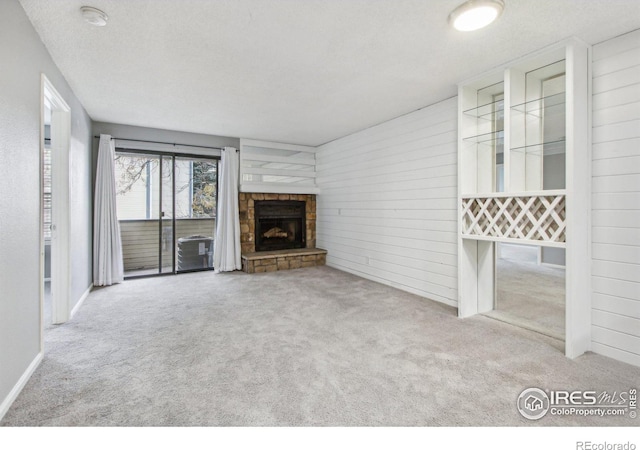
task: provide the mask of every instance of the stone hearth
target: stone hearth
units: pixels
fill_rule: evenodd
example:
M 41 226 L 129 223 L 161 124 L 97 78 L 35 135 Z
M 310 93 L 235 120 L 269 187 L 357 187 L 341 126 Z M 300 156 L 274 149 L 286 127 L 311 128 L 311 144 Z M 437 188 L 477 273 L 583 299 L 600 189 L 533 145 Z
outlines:
M 318 249 L 292 249 L 288 250 L 267 251 L 243 254 L 242 261 L 243 271 L 247 273 L 272 272 L 280 270 L 285 270 L 325 265 L 326 261 L 326 250 Z

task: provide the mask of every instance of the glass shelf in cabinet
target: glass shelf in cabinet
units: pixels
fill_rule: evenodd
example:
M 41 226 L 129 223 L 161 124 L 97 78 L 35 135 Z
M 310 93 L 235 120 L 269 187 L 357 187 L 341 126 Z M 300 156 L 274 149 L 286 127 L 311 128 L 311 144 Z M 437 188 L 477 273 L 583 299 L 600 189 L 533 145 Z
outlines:
M 504 130 L 498 130 L 498 131 L 467 137 L 462 139 L 466 142 L 481 144 L 490 145 L 488 144 L 503 145 L 504 141 Z
M 503 116 L 504 112 L 504 100 L 503 99 L 490 103 L 486 104 L 473 108 L 463 111 L 463 114 L 473 117 L 483 119 L 490 120 L 494 120 Z
M 566 141 L 563 139 L 559 140 L 534 144 L 513 148 L 510 150 L 514 152 L 532 155 L 545 155 L 558 154 L 565 153 L 565 147 Z
M 511 107 L 512 111 L 523 113 L 527 115 L 531 115 L 539 118 L 552 115 L 561 114 L 565 112 L 565 92 L 557 94 L 529 101 L 524 103 L 518 104 Z

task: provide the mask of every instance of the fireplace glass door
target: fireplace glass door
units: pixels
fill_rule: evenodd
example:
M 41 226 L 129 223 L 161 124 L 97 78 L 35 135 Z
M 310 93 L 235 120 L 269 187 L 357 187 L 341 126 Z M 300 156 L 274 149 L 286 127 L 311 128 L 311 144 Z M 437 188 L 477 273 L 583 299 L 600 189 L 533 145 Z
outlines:
M 256 251 L 265 251 L 304 248 L 306 244 L 305 239 L 305 202 L 301 201 L 255 201 L 255 221 Z

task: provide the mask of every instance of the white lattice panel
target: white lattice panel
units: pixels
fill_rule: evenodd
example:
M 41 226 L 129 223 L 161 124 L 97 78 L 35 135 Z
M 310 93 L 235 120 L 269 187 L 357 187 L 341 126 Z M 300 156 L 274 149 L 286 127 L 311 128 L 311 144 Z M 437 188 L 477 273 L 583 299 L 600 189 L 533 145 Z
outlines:
M 552 243 L 556 246 L 564 246 L 566 226 L 565 195 L 533 195 L 529 196 L 479 197 L 462 199 L 462 235 L 471 238 L 484 239 L 500 241 L 516 240 L 540 243 Z

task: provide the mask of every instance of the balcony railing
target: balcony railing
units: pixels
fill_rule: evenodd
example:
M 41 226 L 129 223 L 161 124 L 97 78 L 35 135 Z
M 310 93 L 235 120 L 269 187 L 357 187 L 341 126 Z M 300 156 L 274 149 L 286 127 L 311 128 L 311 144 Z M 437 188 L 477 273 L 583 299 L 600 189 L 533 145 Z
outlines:
M 163 272 L 169 272 L 173 265 L 172 256 L 174 247 L 177 255 L 177 240 L 182 237 L 199 236 L 214 237 L 215 231 L 215 218 L 191 218 L 187 219 L 176 219 L 176 243 L 173 242 L 173 221 L 169 219 L 163 220 L 161 232 L 158 220 L 119 220 L 121 234 L 125 276 L 127 272 L 142 271 L 152 272 L 158 269 L 160 245 L 162 250 L 162 260 Z M 162 238 L 160 242 L 160 232 Z

